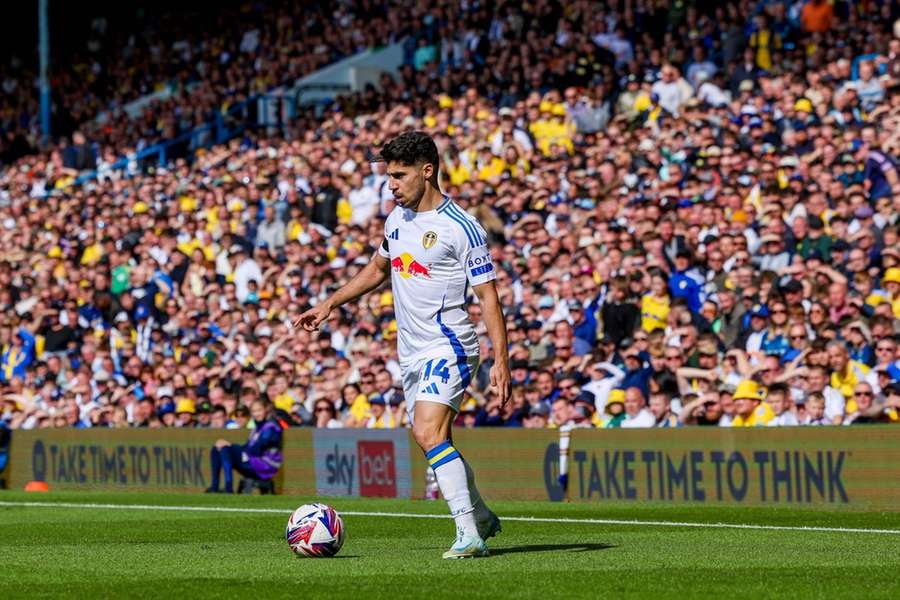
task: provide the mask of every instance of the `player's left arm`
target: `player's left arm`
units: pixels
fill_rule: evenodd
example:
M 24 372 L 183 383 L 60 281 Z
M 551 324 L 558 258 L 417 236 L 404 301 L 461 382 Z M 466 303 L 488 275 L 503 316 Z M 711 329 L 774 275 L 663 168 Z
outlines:
M 494 363 L 490 370 L 490 382 L 503 408 L 511 395 L 511 377 L 509 367 L 507 334 L 505 320 L 494 280 L 473 287 L 482 308 L 482 315 L 485 322 L 493 350 L 494 358 Z
M 501 403 L 502 408 L 511 396 L 510 384 L 511 380 L 508 361 L 508 347 L 506 326 L 496 286 L 496 273 L 487 239 L 487 234 L 480 224 L 473 220 L 465 230 L 465 236 L 460 229 L 456 242 L 461 266 L 465 271 L 468 283 L 475 292 L 482 307 L 482 313 L 494 353 L 494 364 L 490 370 L 490 384 Z

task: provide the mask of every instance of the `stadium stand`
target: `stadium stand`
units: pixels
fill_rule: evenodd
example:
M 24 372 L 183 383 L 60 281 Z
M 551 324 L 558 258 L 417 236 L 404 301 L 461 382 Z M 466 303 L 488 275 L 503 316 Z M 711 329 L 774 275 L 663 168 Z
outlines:
M 390 290 L 371 295 L 335 314 L 321 334 L 292 330 L 289 321 L 359 271 L 383 237 L 382 220 L 392 206 L 382 165 L 369 162 L 382 143 L 410 128 L 430 132 L 441 150 L 444 190 L 485 225 L 491 240 L 508 325 L 514 382 L 513 401 L 502 409 L 487 388 L 488 348 L 459 421 L 464 426 L 611 427 L 896 423 L 900 406 L 900 256 L 899 103 L 900 51 L 894 3 L 623 2 L 599 10 L 589 2 L 441 3 L 426 11 L 364 2 L 311 24 L 285 2 L 257 15 L 261 33 L 252 53 L 241 50 L 247 26 L 189 39 L 191 51 L 172 47 L 164 36 L 105 74 L 103 100 L 74 113 L 81 120 L 154 85 L 154 79 L 128 79 L 129 65 L 145 65 L 158 47 L 159 80 L 175 77 L 189 93 L 153 107 L 136 122 L 116 113 L 99 129 L 83 121 L 69 141 L 16 159 L 0 176 L 0 333 L 4 418 L 12 428 L 168 426 L 243 427 L 240 406 L 262 393 L 293 423 L 325 427 L 396 427 L 405 424 Z M 407 38 L 409 64 L 379 87 L 340 98 L 321 116 L 308 110 L 277 133 L 249 129 L 224 144 L 202 143 L 171 155 L 163 165 L 126 159 L 139 148 L 190 130 L 222 107 L 367 45 Z M 34 133 L 32 120 L 6 134 Z M 33 102 L 16 86 L 6 97 Z M 383 10 L 386 28 L 369 26 Z M 480 324 L 480 308 L 473 303 L 469 316 Z

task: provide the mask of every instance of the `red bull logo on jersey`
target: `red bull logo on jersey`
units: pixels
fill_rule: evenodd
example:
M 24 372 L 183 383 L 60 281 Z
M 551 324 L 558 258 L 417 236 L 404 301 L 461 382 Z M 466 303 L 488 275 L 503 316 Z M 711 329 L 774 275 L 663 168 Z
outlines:
M 391 260 L 391 265 L 392 269 L 405 279 L 420 277 L 431 279 L 429 267 L 424 265 L 416 260 L 411 254 L 405 252 Z

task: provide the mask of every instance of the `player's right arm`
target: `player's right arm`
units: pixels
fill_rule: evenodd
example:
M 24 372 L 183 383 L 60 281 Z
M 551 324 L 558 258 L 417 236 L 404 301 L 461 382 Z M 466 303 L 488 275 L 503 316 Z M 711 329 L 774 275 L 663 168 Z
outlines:
M 346 284 L 339 289 L 331 296 L 305 312 L 293 323 L 294 327 L 301 326 L 308 331 L 315 331 L 321 323 L 327 320 L 332 310 L 377 288 L 387 279 L 390 273 L 390 259 L 379 250 L 364 268 Z

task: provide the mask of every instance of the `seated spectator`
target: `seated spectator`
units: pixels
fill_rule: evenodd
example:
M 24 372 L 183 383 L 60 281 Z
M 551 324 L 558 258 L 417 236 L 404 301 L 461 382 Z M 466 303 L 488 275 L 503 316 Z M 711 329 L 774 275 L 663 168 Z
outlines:
M 223 439 L 218 440 L 211 452 L 211 486 L 205 491 L 215 493 L 223 491 L 220 485 L 220 478 L 224 471 L 224 493 L 233 493 L 233 472 L 237 471 L 242 476 L 253 480 L 270 481 L 274 478 L 282 464 L 282 428 L 274 418 L 274 407 L 267 399 L 258 399 L 253 401 L 250 407 L 254 428 L 246 444 L 235 444 Z

